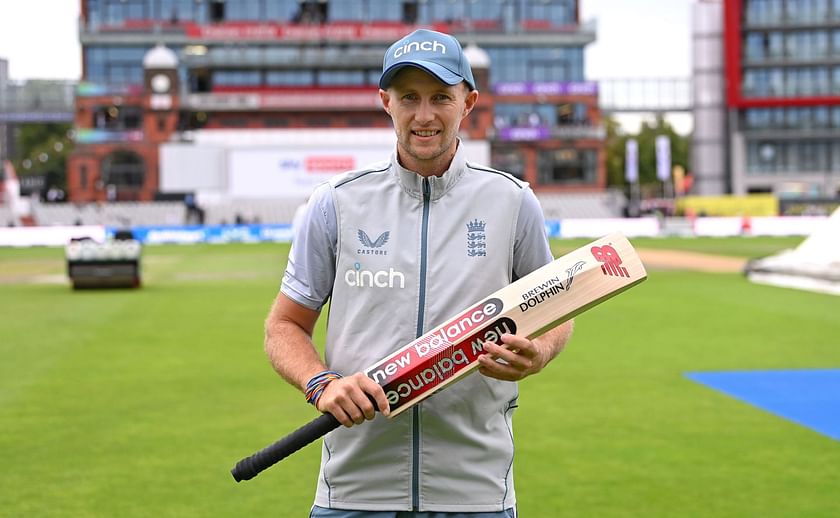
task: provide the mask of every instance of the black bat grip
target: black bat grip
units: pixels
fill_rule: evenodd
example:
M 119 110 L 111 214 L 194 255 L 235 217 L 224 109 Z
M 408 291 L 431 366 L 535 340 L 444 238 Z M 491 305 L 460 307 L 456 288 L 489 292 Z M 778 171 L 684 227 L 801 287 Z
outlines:
M 340 422 L 331 414 L 325 413 L 281 439 L 250 456 L 239 461 L 231 471 L 233 478 L 238 482 L 252 479 L 260 473 L 288 456 L 340 426 Z

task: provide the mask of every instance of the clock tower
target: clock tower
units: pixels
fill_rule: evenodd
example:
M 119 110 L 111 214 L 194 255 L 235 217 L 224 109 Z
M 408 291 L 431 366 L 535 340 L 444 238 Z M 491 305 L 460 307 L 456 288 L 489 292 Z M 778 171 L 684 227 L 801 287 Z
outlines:
M 163 142 L 169 139 L 170 135 L 176 131 L 179 109 L 179 95 L 178 58 L 172 50 L 159 44 L 147 52 L 143 60 L 144 74 L 144 132 L 146 140 L 152 142 Z

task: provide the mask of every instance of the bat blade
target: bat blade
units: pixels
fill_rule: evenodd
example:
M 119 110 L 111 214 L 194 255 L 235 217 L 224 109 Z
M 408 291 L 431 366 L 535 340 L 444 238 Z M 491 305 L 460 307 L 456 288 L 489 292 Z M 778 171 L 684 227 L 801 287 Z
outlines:
M 366 375 L 382 386 L 389 400 L 392 418 L 454 382 L 478 367 L 478 357 L 484 354 L 483 341 L 497 341 L 504 332 L 533 338 L 646 279 L 646 271 L 629 241 L 621 234 L 611 234 L 574 251 L 497 291 L 365 370 Z
M 502 334 L 509 333 L 534 338 L 581 313 L 645 280 L 647 276 L 644 266 L 629 241 L 621 234 L 613 233 L 571 252 L 484 298 L 363 371 L 366 375 L 383 387 L 391 409 L 389 418 L 393 418 L 478 368 L 478 358 L 484 353 L 483 341 L 497 341 Z M 238 463 L 231 471 L 236 481 L 248 479 L 341 425 L 331 416 L 325 414 L 302 428 Z

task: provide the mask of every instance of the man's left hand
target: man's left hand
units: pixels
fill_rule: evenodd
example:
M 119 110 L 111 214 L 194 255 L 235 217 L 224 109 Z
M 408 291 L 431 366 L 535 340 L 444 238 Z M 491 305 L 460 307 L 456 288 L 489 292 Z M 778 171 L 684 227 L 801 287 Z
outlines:
M 484 342 L 484 350 L 488 353 L 479 357 L 479 372 L 486 376 L 506 381 L 517 381 L 542 370 L 550 358 L 535 342 L 524 337 L 504 333 L 501 337 L 502 344 L 491 342 Z

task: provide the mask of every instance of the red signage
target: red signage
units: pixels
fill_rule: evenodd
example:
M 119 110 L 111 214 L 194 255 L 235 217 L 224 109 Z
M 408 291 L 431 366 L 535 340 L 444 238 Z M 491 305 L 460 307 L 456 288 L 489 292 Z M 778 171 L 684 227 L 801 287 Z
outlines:
M 307 173 L 318 174 L 333 173 L 337 173 L 355 169 L 355 157 L 351 155 L 328 156 L 324 155 L 317 155 L 315 156 L 309 156 L 305 158 L 305 169 Z
M 214 25 L 203 25 L 190 23 L 184 24 L 187 37 L 198 39 L 240 41 L 275 40 L 310 41 L 330 40 L 335 41 L 392 41 L 400 38 L 416 29 L 429 27 L 396 23 L 390 24 L 335 23 L 322 25 L 303 25 L 268 23 L 230 23 Z

